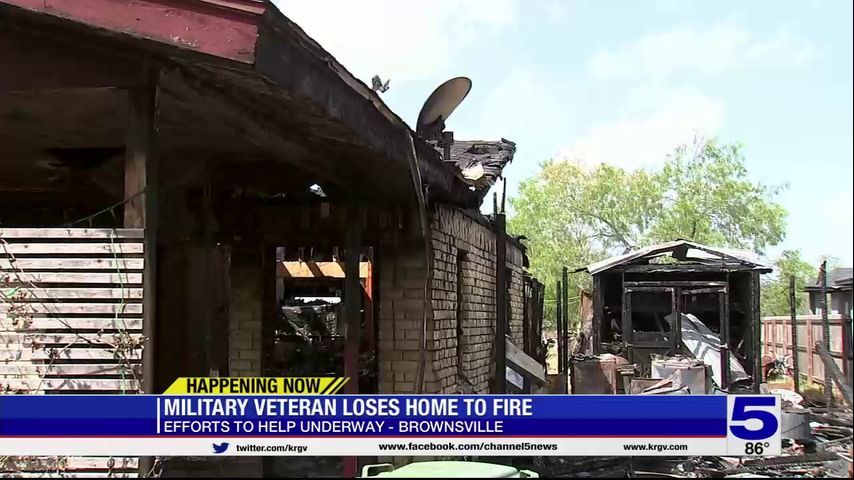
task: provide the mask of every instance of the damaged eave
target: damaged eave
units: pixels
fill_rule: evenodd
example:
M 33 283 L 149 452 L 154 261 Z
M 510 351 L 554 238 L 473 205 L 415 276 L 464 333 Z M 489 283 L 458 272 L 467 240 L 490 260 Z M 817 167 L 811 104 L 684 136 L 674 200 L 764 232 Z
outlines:
M 439 153 L 431 146 L 419 138 L 415 138 L 414 143 L 416 148 L 419 169 L 422 179 L 422 183 L 426 185 L 428 201 L 444 203 L 459 207 L 463 211 L 479 208 L 483 198 L 480 193 L 470 188 L 468 184 L 456 173 L 453 167 L 443 164 Z
M 378 95 L 351 73 L 298 26 L 275 8 L 268 8 L 259 29 L 254 70 L 289 95 L 302 98 L 316 105 L 330 117 L 355 134 L 377 157 L 374 173 L 367 180 L 376 181 L 379 188 L 400 191 L 394 195 L 401 199 L 404 191 L 413 192 L 412 169 L 417 168 L 428 202 L 437 201 L 468 207 L 479 205 L 477 196 L 456 176 L 454 171 L 443 164 L 434 151 L 410 129 L 408 125 L 387 106 Z M 410 200 L 417 197 L 409 193 Z
M 681 263 L 679 264 L 630 264 L 613 267 L 610 271 L 631 272 L 636 273 L 640 272 L 649 273 L 666 273 L 671 272 L 688 273 L 711 272 L 731 272 L 754 271 L 761 273 L 770 273 L 773 269 L 757 267 L 743 264 L 713 264 L 691 263 Z
M 514 142 L 503 138 L 498 141 L 472 140 L 455 140 L 450 147 L 450 158 L 442 158 L 443 163 L 452 167 L 457 175 L 467 187 L 471 191 L 475 192 L 481 203 L 489 190 L 503 175 L 504 168 L 513 160 L 516 150 L 516 146 Z M 442 151 L 438 147 L 437 151 Z
M 741 271 L 749 270 L 761 273 L 768 273 L 772 271 L 770 267 L 760 262 L 753 254 L 749 252 L 705 245 L 685 240 L 677 240 L 661 244 L 644 247 L 622 255 L 611 257 L 578 269 L 577 271 L 585 270 L 589 273 L 594 275 L 608 270 L 660 272 L 677 271 Z M 670 263 L 651 263 L 652 261 L 668 256 L 674 260 Z
M 199 54 L 209 62 L 221 63 L 234 62 L 249 65 L 253 63 L 258 29 L 257 25 L 261 16 L 268 7 L 266 2 L 255 0 L 130 0 L 119 2 L 108 0 L 50 0 L 1 0 L 0 12 L 27 21 L 32 20 L 65 28 L 70 24 L 79 28 L 84 28 L 126 43 L 144 41 L 146 50 L 173 55 Z

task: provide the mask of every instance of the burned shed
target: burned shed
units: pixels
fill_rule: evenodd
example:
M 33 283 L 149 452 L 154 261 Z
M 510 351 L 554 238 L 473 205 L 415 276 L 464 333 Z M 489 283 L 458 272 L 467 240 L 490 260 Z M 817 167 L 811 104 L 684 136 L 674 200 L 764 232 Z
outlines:
M 583 269 L 593 275 L 593 353 L 612 353 L 621 355 L 639 366 L 642 375 L 650 372 L 652 355 L 672 356 L 683 355 L 696 357 L 712 367 L 718 387 L 725 390 L 736 383 L 747 384 L 751 377 L 757 381 L 761 376 L 759 289 L 760 274 L 772 271 L 748 253 L 703 245 L 682 240 L 647 247 L 592 264 Z

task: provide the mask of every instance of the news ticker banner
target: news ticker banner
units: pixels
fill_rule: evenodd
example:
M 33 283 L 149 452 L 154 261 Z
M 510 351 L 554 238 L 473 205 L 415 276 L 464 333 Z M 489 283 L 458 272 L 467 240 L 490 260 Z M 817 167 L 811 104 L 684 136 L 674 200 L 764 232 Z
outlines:
M 285 378 L 266 384 L 233 383 L 228 379 L 185 380 L 176 387 L 182 394 L 146 395 L 0 395 L 0 455 L 202 456 L 206 455 L 409 456 L 494 456 L 651 455 L 674 456 L 701 455 L 777 455 L 781 454 L 780 399 L 776 396 L 613 395 L 605 396 L 569 395 L 310 395 L 293 393 L 301 387 Z M 312 386 L 314 392 L 335 392 L 335 379 L 327 379 Z M 223 395 L 200 394 L 221 388 Z

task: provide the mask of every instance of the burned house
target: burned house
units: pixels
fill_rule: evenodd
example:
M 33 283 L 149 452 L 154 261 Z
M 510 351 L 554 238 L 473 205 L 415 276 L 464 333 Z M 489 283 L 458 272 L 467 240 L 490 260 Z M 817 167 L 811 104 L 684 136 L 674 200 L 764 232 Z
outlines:
M 649 376 L 653 356 L 670 357 L 680 355 L 697 358 L 712 368 L 714 380 L 718 388 L 726 390 L 732 385 L 751 383 L 757 388 L 761 377 L 759 286 L 760 275 L 771 270 L 747 253 L 680 240 L 647 247 L 589 265 L 584 269 L 593 276 L 593 300 L 592 345 L 594 354 L 609 353 L 618 355 L 637 365 L 641 376 Z
M 829 296 L 827 303 L 828 309 L 828 314 L 839 314 L 852 316 L 852 281 L 854 269 L 850 267 L 832 268 L 827 275 L 827 285 L 826 290 Z M 804 291 L 808 293 L 810 311 L 817 315 L 821 315 L 821 303 L 820 298 L 822 287 L 818 279 L 814 280 L 816 281 L 804 286 Z
M 276 376 L 296 372 L 347 376 L 346 393 L 484 393 L 505 391 L 506 367 L 529 365 L 540 337 L 542 286 L 527 274 L 525 246 L 504 231 L 503 212 L 486 218 L 478 208 L 516 150 L 511 141 L 454 142 L 450 154 L 418 135 L 371 90 L 269 2 L 257 0 L 203 0 L 63 1 L 0 0 L 0 340 L 0 389 L 5 393 L 160 393 L 179 376 Z M 91 459 L 63 464 L 66 472 L 87 475 L 154 469 L 134 459 Z M 287 474 L 285 462 L 240 459 L 208 473 L 247 476 Z M 297 366 L 298 349 L 325 348 L 332 360 Z M 197 473 L 194 466 L 168 466 L 166 474 Z M 43 466 L 17 466 L 15 471 L 38 473 Z M 349 459 L 345 473 L 355 474 L 356 461 Z M 294 337 L 311 338 L 294 348 Z

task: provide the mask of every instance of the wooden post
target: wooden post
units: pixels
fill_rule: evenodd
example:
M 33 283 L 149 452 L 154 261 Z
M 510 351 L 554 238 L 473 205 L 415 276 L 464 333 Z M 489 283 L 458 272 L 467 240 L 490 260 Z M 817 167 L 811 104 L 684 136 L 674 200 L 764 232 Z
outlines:
M 823 260 L 820 270 L 820 285 L 821 289 L 820 294 L 820 300 L 822 327 L 822 343 L 830 349 L 830 329 L 828 316 L 827 291 L 827 262 Z M 833 386 L 830 371 L 825 364 L 823 371 L 824 371 L 824 398 L 826 406 L 830 406 L 832 401 L 832 390 Z
M 794 389 L 796 393 L 800 393 L 800 385 L 799 381 L 800 377 L 799 354 L 798 329 L 797 322 L 797 314 L 796 295 L 795 291 L 796 287 L 795 277 L 790 275 L 789 284 L 789 293 L 790 315 L 792 332 L 791 333 L 791 339 L 793 351 L 793 356 L 792 360 L 794 380 Z
M 622 330 L 621 334 L 623 346 L 622 356 L 627 359 L 630 363 L 634 363 L 634 357 L 631 345 L 633 338 L 633 329 L 631 301 L 632 297 L 631 291 L 625 287 L 625 273 L 622 273 L 621 286 L 621 291 L 623 302 L 621 313 L 621 324 Z M 608 321 L 608 319 L 603 320 Z
M 729 387 L 730 372 L 731 368 L 729 355 L 730 349 L 730 322 L 726 294 L 722 292 L 718 294 L 719 296 L 720 321 L 721 327 L 720 338 L 721 344 L 724 350 L 721 351 L 722 385 L 723 390 Z
M 852 326 L 851 317 L 849 316 L 850 308 L 848 312 L 842 312 L 840 316 L 843 336 L 842 349 L 844 373 L 849 385 L 854 385 L 854 365 L 851 364 L 854 362 L 854 357 L 852 357 Z
M 522 347 L 524 352 L 529 355 L 533 353 L 531 342 L 532 335 L 530 335 L 530 319 L 529 310 L 531 303 L 529 300 L 531 293 L 531 287 L 530 278 L 526 277 L 523 277 L 522 286 Z
M 560 281 L 556 281 L 556 312 L 555 316 L 557 333 L 556 345 L 556 349 L 558 364 L 558 372 L 559 374 L 564 372 L 562 349 L 562 345 L 560 340 L 563 331 L 562 318 L 562 285 Z
M 750 297 L 751 301 L 750 324 L 752 333 L 750 346 L 754 353 L 753 358 L 753 372 L 754 382 L 753 389 L 754 393 L 759 393 L 762 376 L 761 331 L 762 326 L 760 304 L 760 285 L 759 272 L 751 272 Z
M 604 302 L 602 288 L 601 274 L 593 276 L 593 336 L 593 354 L 597 354 L 601 353 L 601 343 L 605 340 L 602 338 L 603 324 L 603 316 Z
M 679 351 L 679 345 L 681 341 L 681 328 L 680 315 L 678 307 L 678 298 L 680 291 L 675 288 L 671 290 L 671 310 L 673 317 L 673 321 L 671 325 L 671 329 L 672 355 L 678 355 Z
M 494 229 L 496 238 L 495 288 L 496 327 L 495 350 L 495 359 L 496 365 L 494 393 L 499 394 L 506 393 L 506 344 L 507 322 L 507 289 L 506 246 L 506 234 L 505 215 L 502 209 L 496 212 Z
M 361 218 L 358 214 L 358 208 L 353 208 L 354 212 L 347 218 L 346 235 L 344 303 L 345 325 L 345 374 L 349 379 L 345 387 L 345 393 L 350 394 L 358 393 L 358 373 L 359 337 L 361 325 L 361 303 L 362 291 L 359 273 L 359 264 L 361 249 L 360 239 L 361 233 Z
M 345 281 L 344 290 L 345 339 L 344 358 L 344 376 L 348 378 L 344 390 L 347 395 L 359 394 L 359 351 L 361 320 L 361 304 L 362 290 L 359 272 L 361 251 L 362 214 L 360 206 L 353 206 L 346 221 Z M 356 477 L 358 469 L 358 457 L 344 457 L 344 477 L 351 478 Z
M 844 400 L 850 408 L 852 405 L 852 393 L 851 386 L 846 385 L 843 373 L 839 369 L 830 351 L 824 343 L 818 342 L 815 346 L 818 353 L 824 365 L 826 375 L 830 375 L 833 380 L 836 384 L 842 395 Z
M 368 257 L 367 275 L 364 281 L 365 303 L 364 308 L 365 322 L 366 348 L 368 352 L 374 352 L 376 340 L 376 335 L 374 309 L 374 288 L 375 262 L 375 257 L 373 253 L 373 249 L 370 249 L 369 259 Z
M 814 377 L 814 355 L 813 348 L 814 344 L 812 318 L 808 315 L 806 318 L 806 335 L 807 339 L 805 347 L 806 347 L 807 363 L 807 372 L 808 380 L 812 381 Z
M 142 366 L 142 384 L 144 392 L 150 394 L 161 393 L 155 391 L 156 341 L 156 291 L 157 259 L 158 203 L 158 164 L 153 145 L 155 134 L 154 122 L 157 105 L 157 71 L 147 65 L 144 73 L 146 81 L 143 88 L 128 90 L 128 110 L 125 146 L 124 196 L 127 200 L 124 206 L 124 227 L 144 229 L 143 311 L 143 334 L 144 338 Z M 139 464 L 140 476 L 147 477 L 153 466 L 153 457 L 141 457 Z
M 563 289 L 562 293 L 563 297 L 563 309 L 562 307 L 564 331 L 561 339 L 563 343 L 563 350 L 564 364 L 568 371 L 570 358 L 569 351 L 569 344 L 568 340 L 569 330 L 569 316 L 568 309 L 569 311 L 568 296 L 569 287 L 568 276 L 568 269 L 565 265 L 562 270 L 562 277 Z

